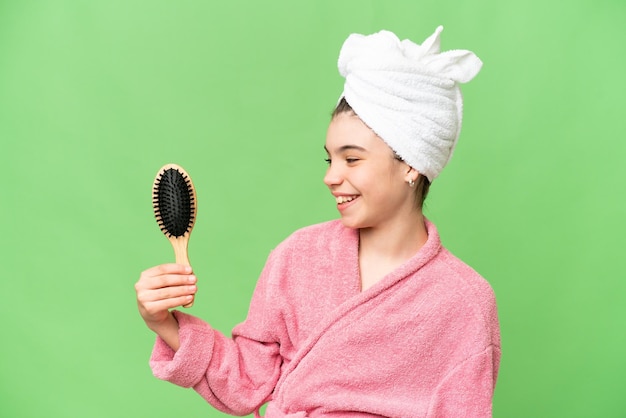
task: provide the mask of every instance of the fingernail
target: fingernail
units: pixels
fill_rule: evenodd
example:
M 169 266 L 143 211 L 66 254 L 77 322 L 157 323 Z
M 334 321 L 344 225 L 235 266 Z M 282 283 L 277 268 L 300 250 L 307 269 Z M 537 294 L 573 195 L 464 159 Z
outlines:
M 185 266 L 185 272 L 187 273 L 191 273 L 192 271 L 192 267 L 190 266 Z
M 189 277 L 189 282 L 191 283 L 195 283 L 197 279 L 196 278 L 196 277 L 192 275 L 190 276 Z

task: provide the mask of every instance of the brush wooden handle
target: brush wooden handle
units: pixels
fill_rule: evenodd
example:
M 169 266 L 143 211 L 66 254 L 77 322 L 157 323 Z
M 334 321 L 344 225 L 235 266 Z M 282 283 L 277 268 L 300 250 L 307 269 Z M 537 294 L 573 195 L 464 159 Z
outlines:
M 188 233 L 182 236 L 178 237 L 172 236 L 168 238 L 174 250 L 176 260 L 176 264 L 179 264 L 187 266 L 191 266 L 189 261 L 188 254 L 188 245 L 189 235 Z M 194 301 L 193 299 L 189 304 L 183 305 L 185 308 L 189 308 L 193 306 Z
M 176 261 L 176 263 L 181 265 L 190 266 L 188 255 L 188 241 L 189 235 L 185 234 L 184 236 L 176 237 L 172 237 L 174 236 L 168 238 L 174 250 Z

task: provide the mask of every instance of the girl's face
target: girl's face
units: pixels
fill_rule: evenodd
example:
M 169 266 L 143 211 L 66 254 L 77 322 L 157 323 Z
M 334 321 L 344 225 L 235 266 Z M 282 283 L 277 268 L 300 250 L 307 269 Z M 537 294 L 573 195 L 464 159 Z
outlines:
M 344 225 L 353 228 L 374 228 L 401 222 L 404 216 L 413 215 L 415 211 L 414 189 L 409 187 L 407 183 L 409 179 L 417 180 L 418 173 L 405 163 L 396 159 L 388 145 L 369 128 L 354 114 L 350 112 L 336 115 L 329 125 L 325 147 L 328 157 L 329 167 L 324 178 L 325 183 L 335 198 Z

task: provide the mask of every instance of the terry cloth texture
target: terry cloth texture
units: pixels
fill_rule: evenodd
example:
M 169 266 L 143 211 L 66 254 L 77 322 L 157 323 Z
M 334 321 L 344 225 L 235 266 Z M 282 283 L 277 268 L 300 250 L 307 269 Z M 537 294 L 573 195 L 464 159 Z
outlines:
M 492 397 L 500 361 L 500 337 L 494 294 L 489 284 L 477 273 L 444 248 L 434 225 L 427 221 L 428 240 L 417 254 L 366 291 L 361 292 L 358 262 L 358 231 L 344 227 L 338 220 L 301 229 L 282 242 L 270 255 L 256 287 L 246 320 L 234 328 L 230 339 L 198 318 L 176 311 L 175 315 L 180 325 L 180 349 L 175 353 L 158 337 L 151 358 L 151 366 L 156 376 L 184 387 L 191 387 L 217 409 L 234 415 L 257 414 L 262 403 L 269 402 L 265 413 L 267 418 L 290 417 L 491 417 Z
M 463 113 L 463 101 L 459 84 L 472 80 L 482 67 L 482 61 L 473 53 L 466 50 L 453 50 L 440 53 L 440 34 L 444 27 L 439 26 L 433 34 L 419 46 L 407 39 L 400 41 L 396 35 L 388 31 L 381 31 L 371 35 L 351 34 L 341 48 L 338 61 L 339 73 L 346 78 L 342 95 L 358 116 L 400 156 L 411 166 L 423 174 L 432 182 L 440 173 L 451 157 L 460 133 Z

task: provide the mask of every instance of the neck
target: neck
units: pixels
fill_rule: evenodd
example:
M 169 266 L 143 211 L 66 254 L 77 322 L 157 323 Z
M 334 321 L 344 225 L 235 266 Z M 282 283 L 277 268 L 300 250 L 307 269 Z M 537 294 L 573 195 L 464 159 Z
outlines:
M 359 249 L 360 256 L 366 255 L 388 260 L 403 261 L 407 260 L 417 253 L 422 246 L 426 243 L 428 236 L 423 214 L 420 212 L 408 218 L 405 222 L 374 228 L 363 228 L 359 230 L 359 236 L 360 240 Z

